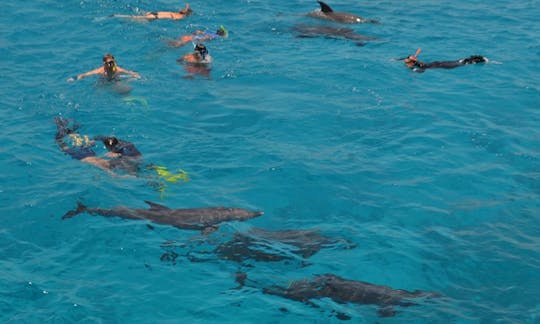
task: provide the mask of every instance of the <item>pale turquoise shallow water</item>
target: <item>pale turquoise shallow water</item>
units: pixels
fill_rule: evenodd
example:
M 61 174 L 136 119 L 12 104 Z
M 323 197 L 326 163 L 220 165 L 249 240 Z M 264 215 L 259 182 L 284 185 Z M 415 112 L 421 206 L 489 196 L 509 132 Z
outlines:
M 184 21 L 139 23 L 108 18 L 110 14 L 178 8 L 179 2 L 46 1 L 4 3 L 0 26 L 2 125 L 0 200 L 0 321 L 5 322 L 143 322 L 238 323 L 339 322 L 334 312 L 346 313 L 353 322 L 539 322 L 540 313 L 540 205 L 540 76 L 540 9 L 537 1 L 503 2 L 370 1 L 362 2 L 338 1 L 330 3 L 334 8 L 380 19 L 382 24 L 351 26 L 356 32 L 381 38 L 360 47 L 346 40 L 295 38 L 290 29 L 297 23 L 321 24 L 300 14 L 316 9 L 315 1 L 293 1 L 278 5 L 265 1 L 189 2 L 196 13 Z M 318 308 L 263 293 L 255 287 L 235 291 L 234 273 L 240 269 L 265 286 L 326 273 L 401 289 L 437 291 L 446 298 L 399 310 L 395 317 L 378 319 L 375 307 L 320 301 Z M 60 115 L 77 120 L 88 134 L 115 134 L 136 143 L 147 162 L 188 171 L 190 182 L 168 185 L 163 196 L 143 179 L 119 179 L 61 154 L 55 143 L 53 118 Z M 357 245 L 353 250 L 335 246 L 310 257 L 307 267 L 298 262 L 251 262 L 249 267 L 226 261 L 192 262 L 184 256 L 208 250 L 237 232 L 252 229 L 319 229 L 327 236 L 346 239 Z M 144 199 L 172 207 L 231 206 L 265 210 L 265 216 L 247 222 L 223 224 L 218 232 L 206 237 L 196 232 L 124 220 L 83 215 L 62 222 L 61 216 L 81 201 L 91 206 L 145 208 Z M 186 71 L 175 60 L 190 48 L 168 49 L 165 40 L 202 27 L 213 29 L 222 23 L 231 31 L 229 39 L 206 43 L 215 60 L 209 77 L 184 78 Z M 90 78 L 74 83 L 65 82 L 71 76 L 98 67 L 105 52 L 113 53 L 121 66 L 138 71 L 144 79 L 130 83 L 132 101 Z M 420 46 L 422 60 L 453 60 L 477 53 L 489 57 L 491 64 L 415 74 L 391 59 L 413 53 Z M 173 252 L 180 254 L 173 263 L 163 257 Z

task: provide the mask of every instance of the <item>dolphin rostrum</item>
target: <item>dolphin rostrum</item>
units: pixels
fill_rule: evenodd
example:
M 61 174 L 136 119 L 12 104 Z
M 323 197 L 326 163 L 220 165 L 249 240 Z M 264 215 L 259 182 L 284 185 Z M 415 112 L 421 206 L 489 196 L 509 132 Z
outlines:
M 379 20 L 367 19 L 363 18 L 354 14 L 341 12 L 335 12 L 330 6 L 325 3 L 321 1 L 317 1 L 320 6 L 320 10 L 318 10 L 308 13 L 307 16 L 321 19 L 328 20 L 340 23 L 352 24 L 357 23 L 379 23 Z
M 180 209 L 171 209 L 165 206 L 148 201 L 144 201 L 151 207 L 148 209 L 133 209 L 128 207 L 122 206 L 115 207 L 111 209 L 95 208 L 90 208 L 79 202 L 77 208 L 65 214 L 62 219 L 70 218 L 81 213 L 86 213 L 108 217 L 119 217 L 128 219 L 143 220 L 149 220 L 154 223 L 169 225 L 182 229 L 190 229 L 201 230 L 206 234 L 215 231 L 220 223 L 227 221 L 242 221 L 263 215 L 263 211 L 252 211 L 241 208 L 218 207 Z
M 436 293 L 417 290 L 411 292 L 406 290 L 396 289 L 387 286 L 377 285 L 366 282 L 344 279 L 333 274 L 316 275 L 313 279 L 305 279 L 291 282 L 287 287 L 273 286 L 263 288 L 263 293 L 281 296 L 293 300 L 302 302 L 317 307 L 311 300 L 315 299 L 330 298 L 338 303 L 348 303 L 378 305 L 380 307 L 378 311 L 379 316 L 386 317 L 394 316 L 396 312 L 392 307 L 397 306 L 409 307 L 416 304 L 411 300 L 424 297 L 429 298 L 440 297 L 442 296 Z

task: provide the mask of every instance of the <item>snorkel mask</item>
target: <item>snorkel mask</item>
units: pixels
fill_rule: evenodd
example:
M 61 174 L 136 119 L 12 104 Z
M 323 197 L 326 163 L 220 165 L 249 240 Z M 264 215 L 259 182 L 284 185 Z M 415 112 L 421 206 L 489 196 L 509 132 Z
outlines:
M 108 54 L 103 57 L 104 67 L 104 69 L 106 73 L 108 78 L 111 79 L 117 71 L 117 67 L 114 56 Z
M 105 69 L 109 74 L 109 72 L 114 73 L 117 71 L 117 66 L 114 60 L 112 60 L 104 63 Z
M 197 44 L 194 49 L 202 57 L 203 61 L 208 53 L 208 51 L 205 46 L 206 45 L 201 44 Z
M 418 48 L 415 54 L 416 55 L 411 55 L 404 59 L 404 63 L 409 67 L 413 67 L 416 63 L 417 61 L 417 57 L 421 52 L 421 48 Z
M 222 24 L 219 29 L 216 32 L 216 34 L 222 36 L 222 37 L 226 37 L 228 36 L 228 32 Z

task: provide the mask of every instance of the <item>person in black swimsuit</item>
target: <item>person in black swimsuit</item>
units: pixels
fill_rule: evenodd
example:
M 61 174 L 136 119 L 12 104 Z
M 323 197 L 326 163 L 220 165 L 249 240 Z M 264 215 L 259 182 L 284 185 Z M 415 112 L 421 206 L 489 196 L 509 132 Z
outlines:
M 427 69 L 434 68 L 450 69 L 465 65 L 472 64 L 483 63 L 488 62 L 488 59 L 482 56 L 477 55 L 473 55 L 467 58 L 462 59 L 453 61 L 445 61 L 423 62 L 419 61 L 417 58 L 421 51 L 420 47 L 414 55 L 410 55 L 406 58 L 402 58 L 406 66 L 416 72 L 423 72 Z
M 64 153 L 81 162 L 88 163 L 109 171 L 119 169 L 135 176 L 139 168 L 137 159 L 142 156 L 138 149 L 130 142 L 124 141 L 112 136 L 97 136 L 91 139 L 86 135 L 81 135 L 76 132 L 80 125 L 73 123 L 70 127 L 70 120 L 60 117 L 56 117 L 55 122 L 57 129 L 55 140 L 57 144 Z M 109 152 L 106 155 L 111 159 L 106 159 L 96 156 L 94 149 L 96 140 L 101 140 Z

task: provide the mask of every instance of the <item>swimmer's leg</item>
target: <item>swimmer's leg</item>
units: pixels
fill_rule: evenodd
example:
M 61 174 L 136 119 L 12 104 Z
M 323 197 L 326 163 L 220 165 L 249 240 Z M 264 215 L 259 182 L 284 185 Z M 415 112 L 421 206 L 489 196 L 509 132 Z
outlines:
M 80 159 L 81 161 L 82 162 L 91 164 L 96 166 L 102 169 L 109 170 L 111 169 L 110 162 L 111 161 L 107 160 L 94 156 L 90 156 Z
M 68 127 L 70 122 L 68 119 L 61 117 L 56 117 L 54 121 L 57 127 L 57 132 L 55 138 L 58 139 L 76 131 L 80 126 L 80 125 L 75 123 L 71 126 L 73 127 Z

